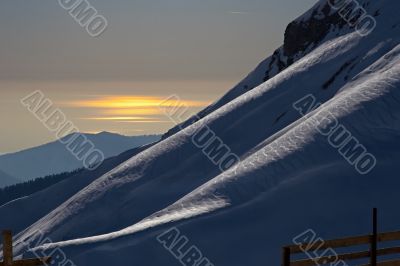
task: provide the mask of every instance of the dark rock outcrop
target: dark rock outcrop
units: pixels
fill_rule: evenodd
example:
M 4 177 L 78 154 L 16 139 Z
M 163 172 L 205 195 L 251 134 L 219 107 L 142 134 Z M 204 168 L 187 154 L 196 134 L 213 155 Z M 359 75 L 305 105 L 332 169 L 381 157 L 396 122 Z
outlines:
M 337 11 L 331 14 L 331 8 L 329 4 L 325 4 L 321 11 L 315 10 L 314 11 L 309 19 L 304 21 L 294 21 L 289 24 L 286 29 L 284 37 L 284 44 L 283 48 L 284 52 L 284 55 L 290 58 L 294 57 L 298 53 L 303 52 L 311 46 L 314 47 L 323 40 L 330 31 L 332 27 L 342 28 L 347 22 L 341 18 Z

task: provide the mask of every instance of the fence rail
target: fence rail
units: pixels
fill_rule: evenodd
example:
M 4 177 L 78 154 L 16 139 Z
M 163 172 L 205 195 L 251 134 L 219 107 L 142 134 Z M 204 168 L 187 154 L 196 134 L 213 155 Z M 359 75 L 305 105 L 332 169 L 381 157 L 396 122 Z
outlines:
M 328 240 L 318 245 L 309 245 L 312 243 L 304 243 L 297 245 L 291 245 L 283 247 L 282 258 L 282 266 L 311 266 L 327 264 L 338 261 L 349 261 L 369 258 L 371 263 L 361 266 L 400 266 L 400 260 L 383 261 L 378 263 L 377 259 L 381 256 L 400 254 L 400 246 L 390 247 L 378 249 L 378 243 L 390 241 L 400 241 L 400 231 L 378 233 L 377 227 L 378 223 L 377 218 L 377 211 L 376 207 L 373 211 L 373 227 L 372 234 L 369 235 L 355 236 L 344 238 Z M 304 259 L 291 261 L 291 255 L 318 250 L 325 250 L 331 248 L 346 248 L 361 245 L 368 245 L 370 246 L 369 250 L 340 254 L 336 256 L 330 256 L 320 257 L 313 259 Z

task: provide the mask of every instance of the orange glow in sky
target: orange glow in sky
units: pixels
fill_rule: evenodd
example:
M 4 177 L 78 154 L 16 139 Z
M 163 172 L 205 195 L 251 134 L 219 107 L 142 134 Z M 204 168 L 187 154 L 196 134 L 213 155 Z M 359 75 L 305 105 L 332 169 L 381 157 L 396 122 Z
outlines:
M 151 123 L 159 123 L 169 121 L 166 117 L 159 118 L 163 115 L 161 108 L 173 108 L 183 106 L 190 108 L 198 108 L 205 107 L 211 103 L 206 101 L 182 100 L 170 100 L 166 101 L 164 97 L 135 95 L 136 96 L 98 96 L 93 99 L 65 102 L 64 105 L 76 108 L 85 108 L 96 109 L 97 116 L 80 118 L 84 120 L 103 120 L 119 122 Z
M 165 102 L 165 98 L 153 96 L 105 96 L 96 99 L 90 100 L 86 100 L 70 102 L 68 104 L 72 106 L 79 107 L 105 108 L 130 108 L 147 107 L 158 108 L 164 106 L 170 106 L 172 101 Z M 183 104 L 189 107 L 201 107 L 205 106 L 209 104 L 209 102 L 201 101 L 181 100 L 183 101 L 176 101 L 176 105 Z

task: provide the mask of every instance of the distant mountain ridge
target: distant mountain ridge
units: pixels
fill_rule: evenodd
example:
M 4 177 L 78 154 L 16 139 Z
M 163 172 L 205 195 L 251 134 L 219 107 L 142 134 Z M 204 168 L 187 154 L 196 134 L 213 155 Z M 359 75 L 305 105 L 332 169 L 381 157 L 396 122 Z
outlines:
M 0 187 L 2 187 L 12 185 L 17 183 L 21 181 L 20 180 L 0 170 Z
M 34 178 L 71 171 L 83 167 L 82 162 L 76 159 L 66 148 L 62 143 L 55 141 L 37 147 L 31 148 L 14 153 L 0 155 L 0 170 L 9 176 L 13 176 L 23 181 L 26 181 Z M 95 148 L 103 152 L 106 158 L 115 156 L 125 151 L 153 142 L 157 141 L 161 138 L 156 135 L 130 136 L 125 136 L 108 132 L 102 132 L 97 134 L 84 134 L 95 146 Z M 10 185 L 14 183 L 9 182 L 4 185 Z M 2 181 L 5 177 L 0 176 Z M 71 137 L 71 135 L 64 137 L 67 138 Z M 0 186 L 4 186 L 1 181 Z

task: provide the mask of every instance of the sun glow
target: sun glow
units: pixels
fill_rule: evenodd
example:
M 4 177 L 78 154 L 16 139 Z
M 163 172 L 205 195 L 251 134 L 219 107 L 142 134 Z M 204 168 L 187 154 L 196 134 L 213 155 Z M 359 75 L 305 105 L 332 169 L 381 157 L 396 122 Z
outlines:
M 169 121 L 164 115 L 162 109 L 182 107 L 191 108 L 200 108 L 208 105 L 211 103 L 205 101 L 183 100 L 173 100 L 162 97 L 154 96 L 98 96 L 93 99 L 84 100 L 80 100 L 63 103 L 65 106 L 77 108 L 84 108 L 95 109 L 96 115 L 88 117 L 82 117 L 81 119 L 86 120 L 109 121 L 139 123 L 164 123 Z
M 169 107 L 174 104 L 176 105 L 183 104 L 189 107 L 201 107 L 206 106 L 210 102 L 200 101 L 185 100 L 173 102 L 169 101 L 165 103 L 165 98 L 153 96 L 105 96 L 97 99 L 69 102 L 68 105 L 76 107 L 101 108 L 139 108 L 148 107 L 152 108 L 165 107 Z
M 168 122 L 168 121 L 156 119 L 145 117 L 139 117 L 125 116 L 121 116 L 119 117 L 83 117 L 80 119 L 85 120 L 89 120 L 108 121 L 112 121 L 128 123 L 163 123 Z

